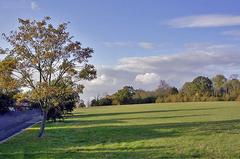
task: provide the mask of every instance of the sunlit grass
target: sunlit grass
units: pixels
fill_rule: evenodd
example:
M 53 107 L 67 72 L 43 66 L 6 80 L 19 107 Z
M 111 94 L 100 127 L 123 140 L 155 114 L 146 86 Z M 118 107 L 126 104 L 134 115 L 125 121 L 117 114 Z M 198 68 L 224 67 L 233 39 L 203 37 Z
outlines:
M 118 158 L 122 159 L 159 158 L 240 158 L 240 142 L 239 138 L 240 134 L 240 102 L 214 102 L 212 103 L 184 103 L 162 104 L 137 105 L 125 106 L 117 106 L 83 109 L 79 109 L 74 112 L 74 116 L 65 120 L 66 122 L 48 123 L 46 130 L 46 137 L 42 139 L 37 138 L 38 126 L 29 129 L 21 135 L 13 138 L 0 146 L 0 158 L 84 158 L 109 159 Z

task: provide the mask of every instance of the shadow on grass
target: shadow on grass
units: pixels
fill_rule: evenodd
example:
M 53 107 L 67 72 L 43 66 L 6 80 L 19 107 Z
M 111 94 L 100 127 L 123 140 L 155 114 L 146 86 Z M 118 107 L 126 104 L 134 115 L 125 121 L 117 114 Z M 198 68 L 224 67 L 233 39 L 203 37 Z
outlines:
M 171 116 L 151 117 L 152 116 L 148 117 L 129 117 L 123 118 L 121 117 L 113 119 L 108 119 L 90 120 L 81 120 L 81 118 L 80 118 L 76 120 L 72 119 L 72 117 L 66 119 L 63 123 L 69 124 L 80 125 L 78 126 L 88 125 L 95 124 L 93 125 L 104 124 L 120 124 L 125 122 L 125 120 L 136 120 L 153 119 L 164 119 L 179 118 L 196 117 L 210 116 L 212 114 L 196 114 L 194 115 L 175 115 Z M 55 125 L 54 122 L 48 122 L 52 125 L 51 126 L 57 127 L 60 125 Z M 63 127 L 62 125 L 59 126 Z
M 78 126 L 88 125 L 95 124 L 93 125 L 104 124 L 117 124 L 124 123 L 124 121 L 119 120 L 115 119 L 103 120 L 80 120 L 82 119 L 77 120 L 73 120 L 70 118 L 71 119 L 67 119 L 62 123 L 66 124 L 64 123 L 68 124 L 66 126 L 69 124 L 80 125 Z M 54 123 L 51 123 L 53 124 L 51 125 L 55 127 Z
M 196 136 L 201 135 L 205 136 L 220 133 L 224 133 L 228 134 L 230 132 L 239 134 L 240 124 L 240 120 L 230 120 L 228 121 L 220 121 L 198 122 L 169 123 L 165 123 L 148 125 L 135 125 L 105 126 L 101 126 L 78 128 L 59 128 L 47 130 L 47 136 L 43 139 L 32 139 L 32 136 L 26 136 L 25 140 L 34 140 L 30 145 L 22 145 L 11 150 L 10 149 L 4 152 L 0 148 L 0 157 L 9 158 L 35 158 L 97 158 L 102 159 L 109 158 L 123 158 L 121 159 L 130 158 L 132 159 L 137 158 L 147 158 L 152 155 L 150 158 L 194 158 L 209 157 L 206 152 L 199 152 L 196 147 L 194 153 L 182 154 L 175 151 L 174 145 L 168 146 L 166 142 L 163 146 L 147 144 L 141 144 L 142 140 L 144 142 L 151 139 L 157 139 L 160 141 L 164 141 L 160 139 L 188 136 Z M 31 134 L 36 133 L 37 135 L 37 130 L 32 130 Z M 134 146 L 134 142 L 141 142 L 135 145 Z M 173 149 L 170 154 L 169 149 Z
M 131 118 L 133 117 L 127 118 L 117 118 L 117 120 L 128 120 L 143 119 L 164 119 L 179 118 L 194 117 L 198 117 L 209 116 L 212 114 L 200 114 L 196 115 L 181 115 L 167 116 L 155 117 L 157 116 L 153 117 L 135 117 Z
M 129 112 L 125 112 L 111 113 L 106 113 L 92 114 L 88 114 L 74 113 L 77 115 L 74 115 L 71 117 L 68 118 L 75 118 L 82 117 L 80 118 L 95 117 L 107 116 L 120 115 L 128 115 L 137 114 L 154 113 L 162 113 L 160 112 L 165 113 L 172 112 L 189 111 L 199 111 L 206 110 L 221 109 L 218 107 L 215 107 L 211 108 L 203 108 L 187 109 L 176 109 L 162 110 L 146 111 Z
M 69 128 L 65 127 L 47 130 L 47 135 L 51 138 L 51 137 L 58 138 L 60 143 L 62 138 L 66 141 L 66 145 L 61 145 L 62 148 L 67 148 L 72 145 L 73 146 L 93 146 L 101 144 L 129 143 L 137 141 L 153 139 L 159 139 L 169 137 L 180 137 L 185 135 L 189 135 L 190 130 L 192 135 L 208 135 L 220 133 L 229 133 L 240 134 L 240 120 L 230 120 L 228 121 L 221 121 L 199 122 L 194 122 L 172 123 L 166 123 L 146 125 L 122 125 L 116 126 L 112 125 L 108 126 L 99 126 L 79 128 Z M 53 146 L 53 148 L 57 148 L 58 147 Z

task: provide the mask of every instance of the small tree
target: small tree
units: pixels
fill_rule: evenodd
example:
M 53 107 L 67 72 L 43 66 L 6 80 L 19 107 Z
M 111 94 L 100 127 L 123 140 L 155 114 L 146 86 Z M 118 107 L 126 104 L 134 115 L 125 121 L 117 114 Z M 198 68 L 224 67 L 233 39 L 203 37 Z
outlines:
M 6 56 L 8 58 L 14 61 L 11 65 L 14 79 L 20 83 L 22 87 L 26 87 L 31 90 L 30 96 L 33 101 L 37 101 L 41 107 L 43 116 L 41 124 L 40 131 L 38 136 L 41 137 L 44 135 L 44 131 L 47 112 L 51 106 L 57 106 L 61 101 L 61 97 L 66 93 L 73 92 L 82 93 L 84 87 L 78 82 L 82 80 L 91 80 L 96 78 L 96 71 L 93 65 L 88 64 L 88 60 L 92 55 L 94 49 L 88 48 L 83 48 L 80 42 L 74 41 L 72 36 L 67 31 L 67 23 L 63 23 L 55 27 L 50 23 L 49 24 L 50 17 L 46 17 L 41 21 L 19 19 L 20 26 L 19 26 L 17 31 L 12 31 L 9 36 L 3 33 L 3 36 L 12 48 L 2 51 Z M 64 86 L 65 81 L 71 82 L 72 83 Z
M 235 99 L 239 96 L 240 92 L 240 81 L 236 79 L 232 79 L 234 80 L 230 80 L 225 83 L 224 88 L 224 89 L 226 93 L 229 97 L 228 101 L 229 100 L 237 100 Z
M 216 96 L 220 96 L 218 95 L 222 96 L 223 92 L 223 87 L 226 82 L 227 82 L 227 78 L 223 75 L 217 75 L 212 78 L 214 88 L 214 92 Z
M 115 98 L 118 102 L 118 104 L 131 104 L 132 102 L 132 98 L 135 93 L 135 91 L 133 87 L 129 86 L 124 86 L 123 88 L 119 90 L 114 94 Z
M 195 95 L 196 91 L 196 89 L 193 83 L 191 82 L 185 82 L 183 86 L 181 91 L 183 94 L 187 96 L 191 96 Z

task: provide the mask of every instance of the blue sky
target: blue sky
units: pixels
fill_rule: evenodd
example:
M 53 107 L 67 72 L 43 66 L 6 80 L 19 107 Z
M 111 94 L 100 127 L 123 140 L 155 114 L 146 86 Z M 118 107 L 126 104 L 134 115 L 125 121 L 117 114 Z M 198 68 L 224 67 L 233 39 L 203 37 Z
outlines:
M 186 80 L 190 80 L 197 75 L 206 75 L 211 76 L 215 74 L 222 73 L 229 75 L 233 73 L 238 73 L 239 62 L 234 59 L 240 57 L 239 49 L 240 35 L 240 1 L 236 0 L 146 0 L 61 0 L 55 1 L 43 0 L 39 1 L 35 0 L 0 0 L 0 32 L 8 33 L 11 29 L 16 29 L 17 25 L 17 18 L 23 18 L 40 19 L 45 16 L 52 16 L 52 22 L 56 24 L 68 21 L 72 23 L 69 26 L 69 30 L 72 35 L 85 46 L 89 46 L 95 49 L 95 53 L 91 62 L 96 65 L 99 71 L 99 78 L 94 81 L 85 83 L 88 88 L 86 88 L 85 98 L 110 93 L 125 85 L 134 85 L 135 87 L 147 89 L 154 89 L 160 79 L 165 79 L 170 83 L 179 86 Z M 1 39 L 1 47 L 7 46 Z M 110 83 L 110 86 L 105 86 L 104 83 Z

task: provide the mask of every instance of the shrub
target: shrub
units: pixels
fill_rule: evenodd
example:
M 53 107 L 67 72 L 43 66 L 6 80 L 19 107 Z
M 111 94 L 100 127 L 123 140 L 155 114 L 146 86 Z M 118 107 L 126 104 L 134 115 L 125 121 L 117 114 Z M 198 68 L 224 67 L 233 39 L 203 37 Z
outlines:
M 236 99 L 236 101 L 240 101 L 240 94 Z
M 47 120 L 53 120 L 51 121 L 56 122 L 57 119 L 61 119 L 64 120 L 63 116 L 63 112 L 60 107 L 50 107 L 47 114 Z
M 10 107 L 13 107 L 14 103 L 14 102 L 13 98 L 10 98 L 12 97 L 5 94 L 2 94 L 1 92 L 0 97 L 0 114 L 4 114 L 4 113 L 8 112 Z
M 155 102 L 156 103 L 163 103 L 164 102 L 164 98 L 162 97 L 158 97 Z

